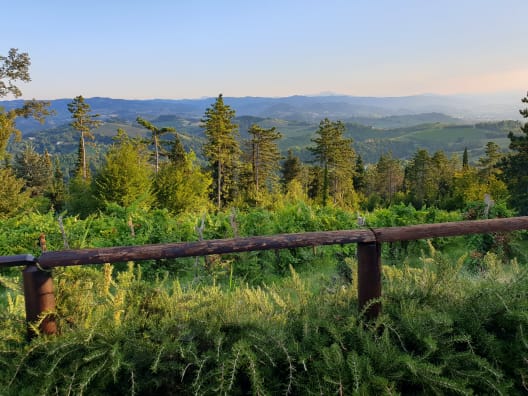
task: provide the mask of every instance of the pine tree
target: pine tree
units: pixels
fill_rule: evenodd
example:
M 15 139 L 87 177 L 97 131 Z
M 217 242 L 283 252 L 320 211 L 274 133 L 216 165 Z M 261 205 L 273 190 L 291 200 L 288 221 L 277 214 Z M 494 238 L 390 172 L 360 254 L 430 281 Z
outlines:
M 436 196 L 437 191 L 434 182 L 434 174 L 435 170 L 430 156 L 427 150 L 419 149 L 407 165 L 405 169 L 405 187 L 410 197 L 411 202 L 416 208 L 420 208 L 424 205 L 431 204 Z
M 294 155 L 292 149 L 290 148 L 287 153 L 287 156 L 283 163 L 281 170 L 282 178 L 282 183 L 286 188 L 292 181 L 300 178 L 302 173 L 303 165 L 299 157 Z
M 151 143 L 154 147 L 155 169 L 156 176 L 158 174 L 160 166 L 160 157 L 168 154 L 162 149 L 162 148 L 160 139 L 162 135 L 169 133 L 176 133 L 175 128 L 169 127 L 158 127 L 140 117 L 137 117 L 136 122 L 147 129 L 151 132 Z
M 263 186 L 267 186 L 270 192 L 271 186 L 278 178 L 277 173 L 280 167 L 279 161 L 281 157 L 277 142 L 282 137 L 280 133 L 276 131 L 275 126 L 269 129 L 265 129 L 255 124 L 250 127 L 248 131 L 250 139 L 244 143 L 246 147 L 245 153 L 245 157 L 251 165 L 251 184 L 254 189 L 257 199 Z
M 393 202 L 393 198 L 396 193 L 402 190 L 403 186 L 404 172 L 401 161 L 393 157 L 392 152 L 389 152 L 381 156 L 375 167 L 374 186 L 374 190 L 378 196 L 379 195 L 386 205 L 390 206 Z
M 448 159 L 443 151 L 440 150 L 435 153 L 431 159 L 433 168 L 433 182 L 436 188 L 435 205 L 440 208 L 445 208 L 445 205 L 450 203 L 454 190 L 454 178 L 457 166 L 457 159 Z
M 320 122 L 319 128 L 316 132 L 317 136 L 310 140 L 316 145 L 309 148 L 322 170 L 322 203 L 326 206 L 328 197 L 332 195 L 334 203 L 338 201 L 345 201 L 344 196 L 353 191 L 353 180 L 355 165 L 355 153 L 352 147 L 352 139 L 344 138 L 345 126 L 341 121 L 332 122 L 326 118 Z
M 174 140 L 170 144 L 170 149 L 168 153 L 168 157 L 171 163 L 177 167 L 181 167 L 185 166 L 186 160 L 186 152 L 176 131 L 174 134 Z
M 99 115 L 91 113 L 91 109 L 89 104 L 85 102 L 84 98 L 81 95 L 74 98 L 71 103 L 68 104 L 68 109 L 71 114 L 73 120 L 70 125 L 80 133 L 79 149 L 78 168 L 76 173 L 81 175 L 83 180 L 86 181 L 89 179 L 86 146 L 86 139 L 89 138 L 93 140 L 94 136 L 91 131 L 102 123 L 97 118 Z
M 469 166 L 468 151 L 466 146 L 463 153 L 462 163 L 462 167 L 463 169 L 467 169 Z
M 451 204 L 451 200 L 454 190 L 454 181 L 457 161 L 455 159 L 449 160 L 443 151 L 438 151 L 431 157 L 427 151 L 423 149 L 419 149 L 407 165 L 405 169 L 405 179 L 404 184 L 409 196 L 410 201 L 416 208 L 420 208 L 424 205 L 434 206 L 442 208 L 447 204 Z
M 74 215 L 78 215 L 82 218 L 86 218 L 97 210 L 97 202 L 94 196 L 93 189 L 93 185 L 92 181 L 83 179 L 82 174 L 78 174 L 69 180 L 66 201 L 66 208 L 69 214 Z
M 354 174 L 353 179 L 353 183 L 354 189 L 358 192 L 364 193 L 366 186 L 366 172 L 364 163 L 360 154 L 357 154 Z
M 42 195 L 46 189 L 48 189 L 51 184 L 53 173 L 53 169 L 49 155 L 47 152 L 43 155 L 38 154 L 31 143 L 27 143 L 23 151 L 15 155 L 14 167 L 16 176 L 24 180 L 26 187 L 30 192 L 32 196 Z
M 485 156 L 480 158 L 478 162 L 479 173 L 484 180 L 488 180 L 493 177 L 497 177 L 502 172 L 499 168 L 498 165 L 503 157 L 504 156 L 499 146 L 494 142 L 491 141 L 486 144 L 485 152 Z
M 238 126 L 232 122 L 236 112 L 229 106 L 224 104 L 222 94 L 220 94 L 214 103 L 206 110 L 204 118 L 202 120 L 202 127 L 204 128 L 207 141 L 204 147 L 204 155 L 207 159 L 213 174 L 213 179 L 216 186 L 216 205 L 219 210 L 225 203 L 233 201 L 237 193 L 237 182 L 240 163 L 240 159 L 241 151 L 237 140 L 238 134 Z
M 91 177 L 90 167 L 84 165 L 84 160 L 85 162 L 87 157 L 86 154 L 85 140 L 82 136 L 79 137 L 79 141 L 77 153 L 77 157 L 75 163 L 75 170 L 74 175 L 75 177 L 79 176 L 82 179 L 88 184 Z
M 521 134 L 509 133 L 510 144 L 509 147 L 513 152 L 503 160 L 500 166 L 503 171 L 502 179 L 507 185 L 510 196 L 510 204 L 518 211 L 520 215 L 528 215 L 528 124 L 526 121 L 521 127 Z M 521 117 L 528 119 L 528 107 L 520 110 Z M 521 99 L 522 103 L 528 104 L 528 95 Z

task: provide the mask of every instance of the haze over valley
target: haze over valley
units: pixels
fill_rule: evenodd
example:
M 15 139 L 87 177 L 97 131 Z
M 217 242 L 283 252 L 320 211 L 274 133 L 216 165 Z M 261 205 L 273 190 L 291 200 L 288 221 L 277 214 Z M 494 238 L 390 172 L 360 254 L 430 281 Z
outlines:
M 494 141 L 505 150 L 508 144 L 507 133 L 519 127 L 513 122 L 496 124 L 505 120 L 519 120 L 520 99 L 514 93 L 489 95 L 419 95 L 403 97 L 358 97 L 342 95 L 294 96 L 281 98 L 259 97 L 225 97 L 225 102 L 236 111 L 236 118 L 242 137 L 247 136 L 247 131 L 253 123 L 267 128 L 275 127 L 284 135 L 279 145 L 284 154 L 290 147 L 303 158 L 308 159 L 308 155 L 305 151 L 320 121 L 325 118 L 344 121 L 347 126 L 347 136 L 354 138 L 354 146 L 368 162 L 376 162 L 381 154 L 389 150 L 396 156 L 403 159 L 409 158 L 419 147 L 433 151 L 442 150 L 449 154 L 460 153 L 466 148 L 477 158 L 482 153 L 487 141 Z M 213 102 L 214 98 L 172 100 L 166 99 L 132 100 L 95 97 L 85 100 L 104 123 L 95 132 L 97 144 L 110 144 L 118 128 L 125 128 L 130 135 L 147 133 L 135 121 L 137 117 L 145 118 L 157 125 L 173 127 L 182 135 L 185 146 L 192 149 L 201 155 L 201 146 L 204 135 L 200 123 L 206 108 Z M 16 124 L 24 136 L 31 138 L 39 151 L 60 152 L 75 152 L 77 143 L 69 125 L 72 116 L 66 107 L 71 99 L 51 100 L 51 107 L 57 114 L 48 118 L 43 125 L 34 120 L 19 119 Z M 8 109 L 20 106 L 22 101 L 0 101 L 0 105 Z

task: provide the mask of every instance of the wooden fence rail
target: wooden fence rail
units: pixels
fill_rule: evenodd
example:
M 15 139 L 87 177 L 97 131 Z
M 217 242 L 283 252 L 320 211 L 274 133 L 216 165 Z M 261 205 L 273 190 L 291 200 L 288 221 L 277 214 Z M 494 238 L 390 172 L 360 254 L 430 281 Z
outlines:
M 55 301 L 53 295 L 52 268 L 79 265 L 176 258 L 252 251 L 354 243 L 358 243 L 358 301 L 360 309 L 368 306 L 366 313 L 367 318 L 374 318 L 379 315 L 381 308 L 379 301 L 381 294 L 381 244 L 385 242 L 403 241 L 494 232 L 505 232 L 528 229 L 528 216 L 510 218 L 427 224 L 400 227 L 366 228 L 350 230 L 297 233 L 212 240 L 149 245 L 56 251 L 52 252 L 45 251 L 36 259 L 30 255 L 6 256 L 0 258 L 0 267 L 27 265 L 23 275 L 26 306 L 26 318 L 28 322 L 33 322 L 48 312 L 52 313 L 55 309 Z M 40 331 L 46 334 L 53 334 L 57 331 L 54 318 L 51 313 L 40 322 Z

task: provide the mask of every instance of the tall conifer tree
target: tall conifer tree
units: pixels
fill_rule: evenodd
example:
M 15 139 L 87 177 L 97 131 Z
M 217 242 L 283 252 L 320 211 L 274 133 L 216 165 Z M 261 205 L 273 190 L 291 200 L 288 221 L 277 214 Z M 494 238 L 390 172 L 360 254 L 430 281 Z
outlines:
M 258 197 L 262 187 L 268 183 L 273 183 L 278 178 L 277 173 L 280 167 L 279 161 L 281 157 L 277 142 L 282 136 L 274 127 L 267 130 L 255 124 L 250 127 L 248 131 L 250 138 L 246 143 L 246 155 L 251 164 L 252 184 Z
M 237 183 L 241 152 L 239 143 L 237 139 L 238 135 L 238 125 L 234 124 L 235 111 L 229 106 L 224 103 L 222 94 L 220 94 L 216 100 L 206 111 L 202 123 L 202 127 L 204 128 L 207 141 L 204 147 L 204 154 L 208 161 L 213 174 L 213 178 L 216 191 L 216 205 L 219 210 L 224 204 L 233 200 L 237 193 Z
M 518 210 L 520 215 L 528 215 L 528 125 L 528 121 L 521 126 L 521 134 L 510 132 L 508 136 L 510 140 L 509 148 L 513 151 L 501 164 L 504 171 L 502 178 L 506 184 L 510 193 L 510 202 L 513 207 Z M 528 119 L 528 108 L 520 109 L 520 113 L 523 118 Z M 528 95 L 521 99 L 522 103 L 528 104 Z
M 353 191 L 353 180 L 355 164 L 355 153 L 352 146 L 352 139 L 348 139 L 344 137 L 345 129 L 345 125 L 340 121 L 333 122 L 326 118 L 320 122 L 319 128 L 316 132 L 317 136 L 311 140 L 315 145 L 309 148 L 322 170 L 322 203 L 325 205 L 330 194 L 333 198 L 334 204 L 339 197 L 343 197 L 343 193 Z
M 41 195 L 50 187 L 53 175 L 53 167 L 51 161 L 47 152 L 43 155 L 38 154 L 35 150 L 32 144 L 28 143 L 23 150 L 15 156 L 14 168 L 17 177 L 24 179 L 26 184 L 27 189 L 31 191 L 31 196 Z
M 387 153 L 382 155 L 376 165 L 375 169 L 374 188 L 377 193 L 383 200 L 385 204 L 390 206 L 393 202 L 393 198 L 396 193 L 402 190 L 403 186 L 404 172 L 401 161 L 393 157 L 392 152 Z
M 98 114 L 92 114 L 90 106 L 84 99 L 81 94 L 73 99 L 71 103 L 68 104 L 68 109 L 72 115 L 73 120 L 70 125 L 76 130 L 80 132 L 79 151 L 77 174 L 81 176 L 84 181 L 88 180 L 89 176 L 86 148 L 86 138 L 94 139 L 94 135 L 92 134 L 92 130 L 98 127 L 101 123 L 101 121 L 97 120 Z
M 463 153 L 462 163 L 462 167 L 464 170 L 468 168 L 469 166 L 469 164 L 468 151 L 466 146 Z
M 427 150 L 423 149 L 419 149 L 408 163 L 405 169 L 405 185 L 406 189 L 409 194 L 411 202 L 415 207 L 420 208 L 424 205 L 430 204 L 433 202 L 436 195 L 436 189 L 434 183 L 434 173 L 435 171 L 432 160 Z

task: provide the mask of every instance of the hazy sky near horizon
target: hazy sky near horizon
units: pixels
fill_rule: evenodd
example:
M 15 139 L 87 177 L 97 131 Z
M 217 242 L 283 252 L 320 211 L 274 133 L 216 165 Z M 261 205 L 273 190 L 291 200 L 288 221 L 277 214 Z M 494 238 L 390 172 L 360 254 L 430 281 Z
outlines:
M 309 95 L 329 92 L 362 96 L 400 96 L 427 93 L 447 94 L 513 91 L 523 95 L 528 89 L 528 53 L 526 49 L 528 0 L 303 0 L 173 0 L 93 0 L 86 2 L 28 0 L 10 1 L 3 4 L 0 22 L 0 54 L 5 56 L 11 47 L 30 54 L 32 82 L 21 85 L 25 98 L 47 99 L 102 96 L 116 98 L 184 98 L 213 97 L 221 93 L 227 96 L 272 96 Z

